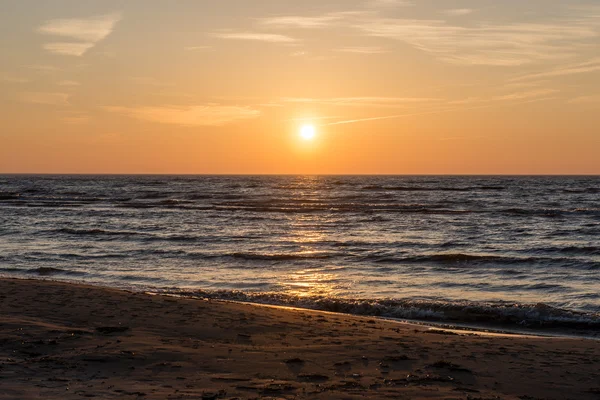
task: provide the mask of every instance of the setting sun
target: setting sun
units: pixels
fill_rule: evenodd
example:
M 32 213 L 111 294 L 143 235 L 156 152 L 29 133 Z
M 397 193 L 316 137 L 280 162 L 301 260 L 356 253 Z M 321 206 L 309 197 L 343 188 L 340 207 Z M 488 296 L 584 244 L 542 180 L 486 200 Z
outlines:
M 305 140 L 311 140 L 315 138 L 316 134 L 316 130 L 314 126 L 312 125 L 305 125 L 301 127 L 300 132 L 300 136 Z

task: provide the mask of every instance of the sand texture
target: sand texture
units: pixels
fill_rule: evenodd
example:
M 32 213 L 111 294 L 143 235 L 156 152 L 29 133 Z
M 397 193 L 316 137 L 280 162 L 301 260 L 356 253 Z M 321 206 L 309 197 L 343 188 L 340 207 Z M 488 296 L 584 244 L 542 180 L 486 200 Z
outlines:
M 84 398 L 165 399 L 507 399 L 600 399 L 600 342 L 591 340 L 459 335 L 420 326 L 351 316 L 210 301 L 172 298 L 80 285 L 44 281 L 0 279 L 0 399 L 80 399 Z

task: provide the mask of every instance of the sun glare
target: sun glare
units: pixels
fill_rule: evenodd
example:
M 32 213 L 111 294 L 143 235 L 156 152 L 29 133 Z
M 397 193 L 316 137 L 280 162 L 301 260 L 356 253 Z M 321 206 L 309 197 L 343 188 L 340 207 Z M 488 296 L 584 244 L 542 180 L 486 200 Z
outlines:
M 315 138 L 316 134 L 316 130 L 314 126 L 312 125 L 305 125 L 301 127 L 300 132 L 300 136 L 305 140 L 311 140 Z

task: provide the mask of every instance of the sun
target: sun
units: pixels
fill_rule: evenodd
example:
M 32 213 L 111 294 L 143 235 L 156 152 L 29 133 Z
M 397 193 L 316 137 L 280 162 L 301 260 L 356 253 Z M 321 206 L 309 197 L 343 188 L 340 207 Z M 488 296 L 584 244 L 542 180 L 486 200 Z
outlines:
M 303 125 L 300 129 L 300 135 L 302 139 L 309 141 L 309 140 L 313 140 L 316 136 L 316 130 L 314 126 L 312 125 Z

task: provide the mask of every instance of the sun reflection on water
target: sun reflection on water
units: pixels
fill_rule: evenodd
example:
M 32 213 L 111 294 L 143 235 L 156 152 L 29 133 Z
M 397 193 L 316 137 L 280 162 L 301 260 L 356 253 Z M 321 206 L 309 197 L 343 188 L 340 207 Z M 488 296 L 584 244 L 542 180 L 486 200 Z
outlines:
M 339 280 L 337 274 L 328 272 L 316 271 L 309 269 L 302 269 L 304 270 L 299 270 L 287 276 L 281 283 L 282 285 L 286 287 L 289 294 L 301 297 L 314 296 L 329 296 L 334 295 L 340 290 L 336 283 Z
M 285 287 L 288 294 L 301 297 L 314 296 L 332 296 L 339 292 L 341 288 L 339 284 L 339 271 L 344 269 L 343 267 L 329 266 L 317 268 L 300 267 L 296 270 L 283 277 L 279 283 L 281 286 Z M 286 239 L 298 246 L 297 252 L 308 258 L 323 259 L 328 257 L 327 253 L 318 248 L 318 244 L 326 242 L 328 237 L 328 225 L 330 218 L 327 214 L 319 213 L 299 213 L 290 215 L 289 224 L 289 234 Z M 323 200 L 318 198 L 319 189 L 323 182 L 323 177 L 304 176 L 297 180 L 292 196 L 293 201 L 300 207 L 314 205 Z

